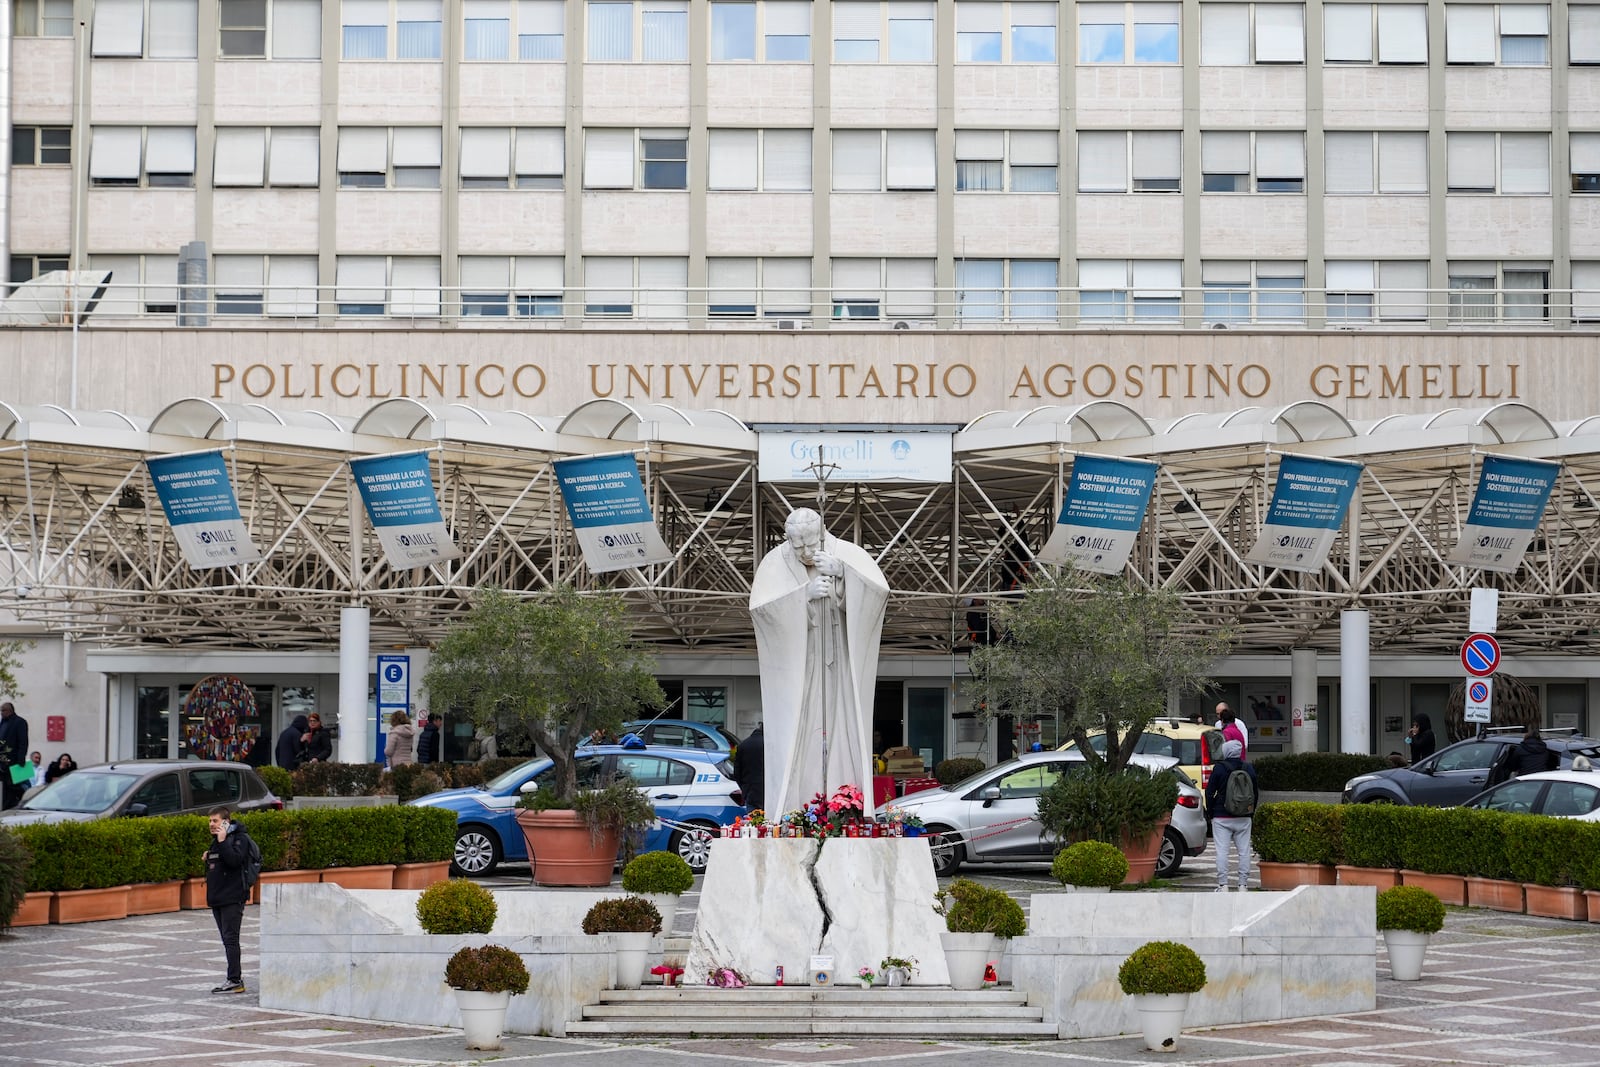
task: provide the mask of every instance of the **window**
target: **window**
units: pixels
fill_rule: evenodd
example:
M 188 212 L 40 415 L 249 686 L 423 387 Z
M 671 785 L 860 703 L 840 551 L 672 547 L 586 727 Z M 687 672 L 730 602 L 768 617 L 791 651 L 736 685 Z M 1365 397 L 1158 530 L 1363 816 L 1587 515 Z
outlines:
M 1059 137 L 1057 131 L 1009 131 L 957 130 L 956 135 L 956 190 L 963 191 L 1057 192 Z
M 911 62 L 928 63 L 933 61 L 934 3 L 920 0 L 889 0 L 881 4 L 873 0 L 841 0 L 830 5 L 833 23 L 835 62 Z
M 710 6 L 711 34 L 710 59 L 715 62 L 754 61 L 757 56 L 757 6 L 754 2 L 742 3 L 712 2 Z
M 1211 131 L 1202 133 L 1202 192 L 1251 192 L 1252 162 L 1253 158 L 1254 192 L 1303 193 L 1305 172 L 1304 133 L 1295 131 L 1266 131 L 1252 134 L 1240 131 Z
M 930 130 L 838 130 L 833 133 L 833 190 L 837 192 L 860 191 L 917 191 L 934 189 L 936 173 L 934 132 Z
M 129 799 L 129 809 L 134 805 L 144 806 L 143 815 L 150 816 L 175 814 L 183 808 L 180 782 L 177 773 L 161 774 L 139 787 Z M 197 791 L 195 795 L 197 804 L 203 800 Z M 194 785 L 195 775 L 191 773 L 191 785 Z
M 804 258 L 710 258 L 707 262 L 709 292 L 707 300 L 709 316 L 713 318 L 750 318 L 809 317 L 811 313 L 811 260 Z
M 956 4 L 956 59 L 962 63 L 1056 63 L 1057 4 L 1016 1 L 1006 3 L 995 0 L 962 0 Z
M 708 134 L 707 187 L 712 190 L 808 191 L 811 187 L 812 149 L 812 130 L 726 130 L 712 129 Z
M 213 183 L 216 187 L 260 187 L 267 185 L 278 187 L 314 187 L 319 184 L 320 134 L 317 128 L 218 127 L 216 131 Z
M 97 310 L 97 314 L 109 316 L 137 316 L 151 314 L 174 315 L 177 310 L 177 255 L 138 255 L 91 255 L 89 263 L 91 269 L 111 271 L 111 280 Z
M 342 36 L 341 56 L 346 60 L 388 58 L 391 49 L 390 22 L 393 17 L 394 35 L 392 43 L 394 57 L 403 60 L 436 60 L 442 57 L 441 0 L 394 0 L 391 10 L 391 0 L 342 0 L 341 14 Z
M 214 769 L 199 769 L 187 771 L 190 796 L 194 806 L 201 807 L 209 805 L 235 803 L 241 798 L 241 777 L 237 771 Z
M 468 317 L 560 318 L 563 310 L 564 275 L 562 257 L 461 257 L 460 265 L 461 314 Z
M 1324 5 L 1324 57 L 1329 63 L 1425 65 L 1428 61 L 1427 7 L 1420 4 L 1355 4 L 1333 3 Z
M 110 57 L 195 59 L 197 55 L 197 0 L 100 0 L 94 6 L 91 46 L 93 57 Z
M 321 54 L 321 0 L 220 0 L 218 15 L 220 56 L 228 58 L 319 59 Z
M 1600 193 L 1600 133 L 1575 133 L 1570 134 L 1571 192 L 1589 194 Z
M 1238 261 L 1207 261 L 1202 264 L 1203 319 L 1206 324 L 1236 324 L 1257 323 L 1269 325 L 1303 320 L 1305 316 L 1304 297 L 1304 264 Z
M 267 315 L 275 317 L 314 317 L 317 313 L 317 262 L 315 256 L 258 256 L 218 255 L 213 258 L 212 278 L 215 294 L 215 311 L 217 315 Z
M 587 3 L 588 29 L 588 58 L 592 61 L 632 61 L 635 57 L 644 62 L 685 62 L 688 58 L 688 0 L 641 0 L 637 3 L 607 1 Z
M 1324 135 L 1325 176 L 1326 192 L 1331 194 L 1422 193 L 1427 192 L 1427 134 L 1420 132 L 1329 132 Z
M 562 0 L 463 0 L 463 59 L 470 61 L 498 60 L 559 61 L 564 58 L 564 10 Z
M 956 285 L 957 319 L 962 322 L 1007 321 L 1055 321 L 1057 317 L 1058 262 L 1048 260 L 957 259 L 956 264 Z
M 12 166 L 58 165 L 71 165 L 71 127 L 48 127 L 14 126 L 12 130 Z
M 1141 323 L 1178 323 L 1180 313 L 1182 277 L 1181 262 L 1164 260 L 1081 260 L 1079 264 L 1079 320 L 1085 323 L 1111 323 L 1137 321 Z
M 14 253 L 10 256 L 8 278 L 9 286 L 8 291 L 14 291 L 17 285 L 51 272 L 70 269 L 70 257 L 64 253 L 52 255 L 31 255 Z
M 1353 324 L 1377 321 L 1391 322 L 1424 321 L 1427 316 L 1428 263 L 1424 262 L 1329 261 L 1326 265 L 1326 316 L 1330 325 Z
M 1550 138 L 1548 133 L 1485 133 L 1451 132 L 1446 135 L 1447 163 L 1447 187 L 1450 192 L 1465 192 L 1515 194 L 1548 194 L 1550 190 Z
M 1450 262 L 1448 269 L 1448 317 L 1451 324 L 1547 321 L 1549 316 L 1548 264 L 1473 262 Z
M 586 316 L 648 319 L 687 320 L 687 259 L 679 257 L 591 257 L 584 260 L 584 307 Z
M 682 131 L 640 131 L 640 187 L 644 189 L 673 190 L 687 190 L 687 134 Z
M 1587 65 L 1600 64 L 1600 5 L 1572 5 L 1568 7 L 1569 25 L 1569 57 L 1572 65 Z
M 194 187 L 195 132 L 193 127 L 94 127 L 91 134 L 90 161 L 90 185 L 104 187 Z
M 811 58 L 811 28 L 812 6 L 808 0 L 767 0 L 760 6 L 763 19 L 762 34 L 765 62 L 809 62 Z
M 440 315 L 440 264 L 438 259 L 429 257 L 339 256 L 336 262 L 336 301 L 340 315 L 436 318 Z
M 1451 4 L 1446 6 L 1446 61 L 1453 65 L 1549 66 L 1549 10 L 1547 6 L 1530 4 L 1476 5 Z
M 441 130 L 430 127 L 344 127 L 339 130 L 338 161 L 340 188 L 396 188 L 439 189 L 441 162 Z
M 1305 62 L 1304 6 L 1297 4 L 1207 4 L 1200 7 L 1200 65 L 1242 66 L 1253 64 L 1297 64 Z
M 14 35 L 20 37 L 72 37 L 74 28 L 73 0 L 16 0 L 13 7 Z
M 1600 262 L 1575 262 L 1571 266 L 1572 304 L 1572 316 L 1575 321 L 1582 323 L 1600 322 Z M 17 257 L 13 256 L 13 264 Z
M 1174 3 L 1086 3 L 1077 5 L 1079 16 L 1079 63 L 1086 64 L 1174 64 L 1179 62 L 1179 27 L 1181 5 Z
M 563 187 L 565 140 L 565 131 L 561 128 L 496 128 L 462 128 L 461 133 L 460 180 L 462 189 L 535 189 L 558 190 Z
M 1542 813 L 1549 816 L 1576 817 L 1586 815 L 1600 806 L 1600 790 L 1592 786 L 1570 781 L 1551 781 L 1545 799 Z
M 1129 177 L 1131 173 L 1133 192 L 1180 192 L 1181 162 L 1181 133 L 1176 131 L 1086 131 L 1079 134 L 1079 192 L 1125 193 L 1129 191 Z
M 833 259 L 832 264 L 832 317 L 838 321 L 930 319 L 935 312 L 934 274 L 935 262 L 930 259 Z
M 590 129 L 585 135 L 584 189 L 654 189 L 679 190 L 687 188 L 687 133 L 681 130 L 610 130 Z

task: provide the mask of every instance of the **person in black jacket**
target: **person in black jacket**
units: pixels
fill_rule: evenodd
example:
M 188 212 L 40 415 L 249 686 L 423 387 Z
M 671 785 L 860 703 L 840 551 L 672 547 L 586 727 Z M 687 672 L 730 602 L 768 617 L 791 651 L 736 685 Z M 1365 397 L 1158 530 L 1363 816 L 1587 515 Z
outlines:
M 27 721 L 15 713 L 13 705 L 10 701 L 0 704 L 0 810 L 13 808 L 21 801 L 26 786 L 12 781 L 11 767 L 29 765 L 29 734 Z
M 1537 725 L 1529 725 L 1522 741 L 1512 749 L 1510 760 L 1510 775 L 1516 776 L 1556 769 L 1559 765 L 1559 757 L 1543 740 Z
M 240 930 L 244 908 L 251 894 L 244 880 L 244 871 L 250 855 L 249 839 L 241 824 L 231 818 L 232 810 L 224 806 L 215 808 L 209 813 L 209 829 L 214 840 L 204 855 L 207 881 L 207 904 L 211 908 L 224 948 L 227 972 L 224 983 L 212 989 L 212 993 L 244 993 L 240 943 Z
M 314 762 L 328 762 L 332 760 L 332 735 L 323 727 L 321 718 L 316 712 L 307 716 L 307 732 L 302 736 L 298 756 L 298 765 Z
M 46 768 L 44 780 L 49 783 L 67 775 L 79 767 L 69 754 L 64 753 Z
M 1404 741 L 1409 747 L 1411 765 L 1415 765 L 1434 753 L 1436 746 L 1434 734 L 1431 728 L 1431 719 L 1427 713 L 1419 712 L 1413 716 L 1412 725 Z
M 308 721 L 306 715 L 298 715 L 292 721 L 278 736 L 275 747 L 274 760 L 278 766 L 291 772 L 298 768 L 301 739 L 308 729 Z
M 422 727 L 415 742 L 415 754 L 416 762 L 423 764 L 440 761 L 440 717 L 423 712 L 422 717 Z
M 742 792 L 744 805 L 752 810 L 765 808 L 765 772 L 763 724 L 759 723 L 749 736 L 739 743 L 736 755 L 736 779 Z
M 1251 862 L 1251 835 L 1254 811 L 1259 802 L 1259 788 L 1255 767 L 1245 761 L 1243 746 L 1236 740 L 1230 739 L 1221 746 L 1221 758 L 1213 763 L 1204 793 L 1207 813 L 1211 812 L 1217 875 L 1217 892 L 1228 892 L 1230 872 L 1230 852 L 1237 852 L 1238 890 L 1243 893 L 1249 886 Z M 1243 771 L 1249 779 L 1251 791 L 1247 812 L 1230 812 L 1227 807 L 1227 794 L 1230 775 L 1236 771 Z

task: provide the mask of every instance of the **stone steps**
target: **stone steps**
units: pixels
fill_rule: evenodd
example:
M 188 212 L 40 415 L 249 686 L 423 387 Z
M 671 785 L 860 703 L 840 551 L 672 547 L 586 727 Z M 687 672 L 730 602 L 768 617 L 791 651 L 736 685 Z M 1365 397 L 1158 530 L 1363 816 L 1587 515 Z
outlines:
M 707 1035 L 730 1036 L 783 1035 L 913 1036 L 931 1039 L 962 1037 L 1019 1038 L 1056 1036 L 1055 1024 L 1044 1023 L 1042 1009 L 1028 1006 L 1025 994 L 1005 988 L 969 992 L 931 985 L 891 989 L 762 987 L 737 990 L 698 987 L 652 988 L 603 991 L 600 1004 L 585 1007 L 582 1020 L 568 1025 L 568 1034 L 599 1036 L 660 1036 Z

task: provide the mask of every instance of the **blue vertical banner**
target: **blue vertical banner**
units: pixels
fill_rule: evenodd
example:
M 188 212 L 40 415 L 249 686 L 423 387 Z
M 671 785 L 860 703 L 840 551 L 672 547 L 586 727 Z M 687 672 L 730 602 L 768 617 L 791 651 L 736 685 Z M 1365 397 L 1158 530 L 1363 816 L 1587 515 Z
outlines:
M 1042 563 L 1069 562 L 1080 569 L 1105 574 L 1117 574 L 1124 568 L 1144 520 L 1159 466 L 1155 462 L 1082 455 L 1074 459 L 1069 485 L 1055 527 L 1037 556 Z
M 1513 572 L 1519 568 L 1528 546 L 1543 516 L 1560 470 L 1559 463 L 1497 456 L 1485 456 L 1475 495 L 1458 543 L 1448 558 L 1452 561 L 1494 571 Z
M 204 569 L 260 561 L 261 553 L 251 540 L 239 508 L 225 459 L 220 450 L 146 459 L 146 466 L 166 517 L 190 567 Z
M 1267 519 L 1247 559 L 1281 569 L 1311 573 L 1321 569 L 1345 516 L 1364 467 L 1359 463 L 1286 454 L 1281 459 Z
M 371 522 L 378 535 L 388 562 L 397 569 L 407 569 L 458 557 L 460 553 L 451 538 L 442 517 L 432 480 L 428 452 L 410 452 L 349 460 L 349 465 Z
M 592 572 L 601 573 L 671 560 L 673 555 L 656 528 L 633 452 L 561 459 L 554 463 L 560 489 L 585 561 Z

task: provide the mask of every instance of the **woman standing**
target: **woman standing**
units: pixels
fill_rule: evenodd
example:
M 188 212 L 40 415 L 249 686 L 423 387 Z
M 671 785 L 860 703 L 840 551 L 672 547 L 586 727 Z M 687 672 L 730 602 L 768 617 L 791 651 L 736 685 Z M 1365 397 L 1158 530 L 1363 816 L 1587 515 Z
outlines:
M 414 751 L 415 728 L 410 724 L 409 717 L 404 710 L 396 710 L 391 717 L 385 748 L 385 755 L 387 763 L 391 768 L 416 762 Z

